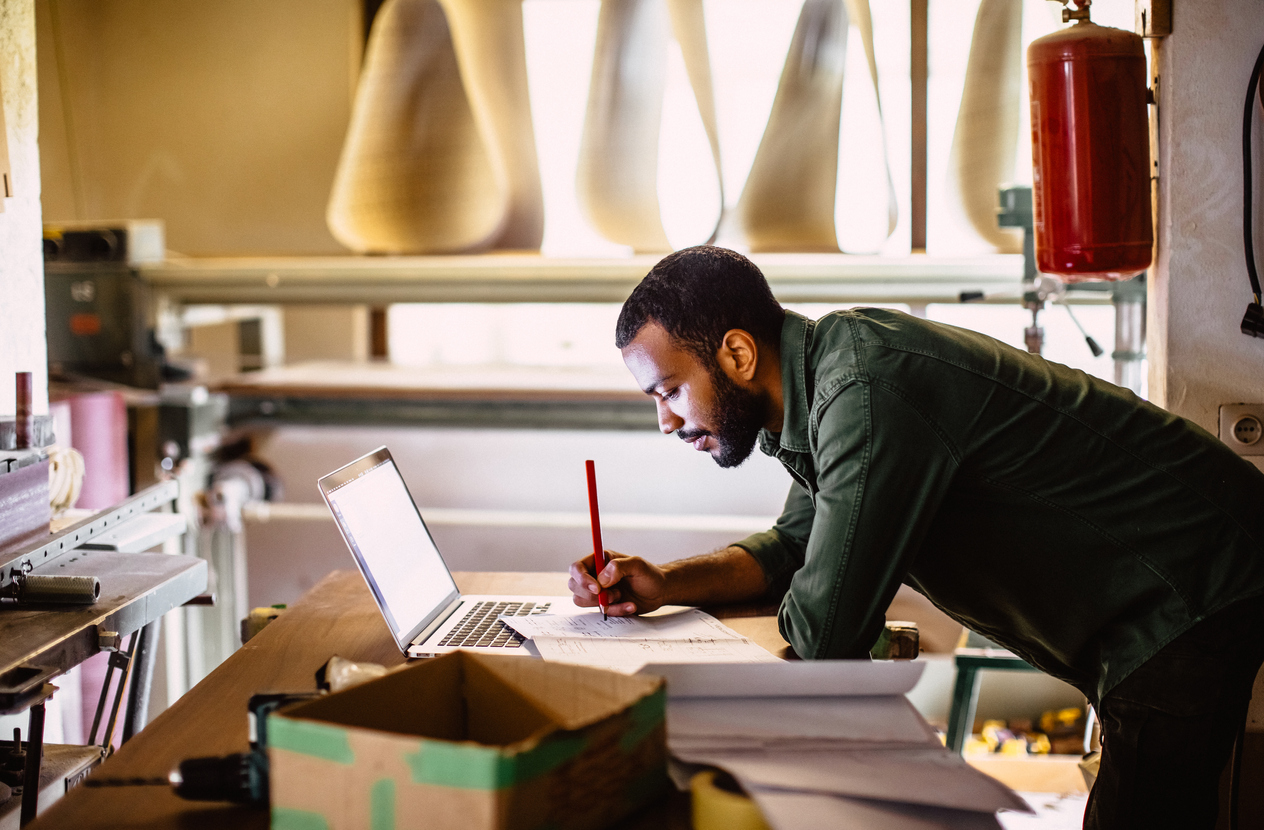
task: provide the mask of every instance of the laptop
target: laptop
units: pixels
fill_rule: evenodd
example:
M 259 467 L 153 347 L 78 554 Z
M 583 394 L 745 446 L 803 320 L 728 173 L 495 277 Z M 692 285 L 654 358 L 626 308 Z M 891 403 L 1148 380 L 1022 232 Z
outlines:
M 382 447 L 319 479 L 318 486 L 399 648 L 409 657 L 429 657 L 461 649 L 490 653 L 538 655 L 531 644 L 498 619 L 502 615 L 569 614 L 581 612 L 569 596 L 462 595 L 429 532 L 387 447 Z

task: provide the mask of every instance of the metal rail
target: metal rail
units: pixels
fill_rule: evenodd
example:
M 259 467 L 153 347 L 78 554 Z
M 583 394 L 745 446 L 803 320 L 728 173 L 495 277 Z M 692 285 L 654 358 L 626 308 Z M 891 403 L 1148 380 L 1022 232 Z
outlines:
M 621 303 L 659 257 L 642 255 L 618 259 L 551 258 L 535 254 L 491 254 L 474 256 L 320 257 L 179 259 L 139 267 L 138 274 L 166 304 L 369 303 L 430 302 L 526 303 L 530 302 Z M 919 254 L 897 257 L 836 254 L 753 254 L 752 259 L 762 269 L 780 302 L 957 302 L 961 291 L 981 291 L 989 295 L 1020 291 L 1024 264 L 1021 255 L 942 257 Z
M 171 480 L 156 484 L 129 498 L 110 510 L 102 512 L 31 544 L 0 551 L 0 588 L 8 586 L 16 576 L 28 573 L 76 549 L 97 535 L 112 529 L 124 521 L 173 501 L 179 496 L 179 483 Z
M 602 513 L 601 524 L 610 529 L 646 530 L 688 532 L 716 532 L 753 533 L 768 529 L 775 523 L 777 516 L 680 514 L 650 513 Z M 429 525 L 565 529 L 590 527 L 591 516 L 586 512 L 493 510 L 456 508 L 423 507 L 418 509 Z M 251 522 L 300 521 L 330 522 L 334 518 L 325 504 L 255 501 L 244 504 L 242 512 L 243 518 Z

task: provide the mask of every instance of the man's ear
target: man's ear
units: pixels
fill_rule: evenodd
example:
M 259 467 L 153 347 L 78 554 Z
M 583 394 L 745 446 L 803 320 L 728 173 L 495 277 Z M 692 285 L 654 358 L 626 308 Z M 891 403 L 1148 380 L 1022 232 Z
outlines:
M 755 377 L 759 354 L 757 343 L 751 334 L 742 329 L 732 329 L 725 333 L 716 356 L 719 364 L 730 377 L 736 381 L 750 382 Z

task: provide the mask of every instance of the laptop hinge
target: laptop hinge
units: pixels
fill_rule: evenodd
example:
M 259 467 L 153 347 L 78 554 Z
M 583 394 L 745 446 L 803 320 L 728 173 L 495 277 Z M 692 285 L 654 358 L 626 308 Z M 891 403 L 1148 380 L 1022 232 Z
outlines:
M 458 595 L 444 610 L 437 615 L 434 620 L 428 625 L 411 641 L 410 645 L 414 646 L 422 644 L 452 616 L 464 601 L 462 597 Z

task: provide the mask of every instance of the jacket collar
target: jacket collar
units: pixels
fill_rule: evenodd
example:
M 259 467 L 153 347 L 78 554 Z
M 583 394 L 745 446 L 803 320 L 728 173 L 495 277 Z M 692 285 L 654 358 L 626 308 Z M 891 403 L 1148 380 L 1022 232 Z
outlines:
M 760 432 L 761 452 L 777 458 L 779 449 L 801 453 L 810 452 L 809 434 L 810 400 L 807 359 L 807 350 L 815 325 L 814 321 L 787 309 L 783 324 L 780 347 L 780 365 L 784 411 L 782 432 L 773 433 L 765 429 Z

